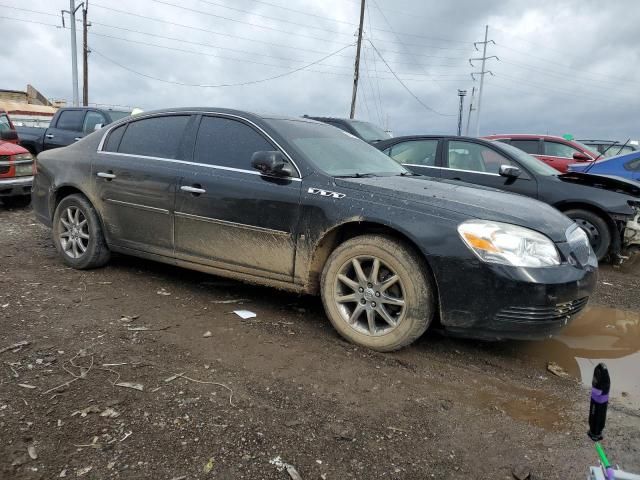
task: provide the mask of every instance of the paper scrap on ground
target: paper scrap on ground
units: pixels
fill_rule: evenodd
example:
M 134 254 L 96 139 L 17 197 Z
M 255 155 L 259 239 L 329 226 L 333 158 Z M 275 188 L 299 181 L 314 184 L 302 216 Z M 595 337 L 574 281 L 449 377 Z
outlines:
M 234 313 L 243 319 L 247 320 L 245 319 L 253 318 L 257 317 L 256 313 L 246 310 L 236 310 L 232 313 Z

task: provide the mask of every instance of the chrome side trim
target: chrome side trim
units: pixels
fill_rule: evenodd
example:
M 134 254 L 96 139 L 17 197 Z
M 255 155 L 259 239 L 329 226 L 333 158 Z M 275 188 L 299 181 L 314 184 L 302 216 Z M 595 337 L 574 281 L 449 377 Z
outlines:
M 112 154 L 115 152 L 103 152 L 103 148 L 107 137 L 111 130 L 126 123 L 144 118 L 151 118 L 161 116 L 186 114 L 184 115 L 192 115 L 196 114 L 205 115 L 213 115 L 242 120 L 253 126 L 255 128 L 270 140 L 283 153 L 295 168 L 298 175 L 298 180 L 302 177 L 301 172 L 296 163 L 285 149 L 263 129 L 258 125 L 246 118 L 241 116 L 227 113 L 212 111 L 181 111 L 177 112 L 167 112 L 151 114 L 146 115 L 142 114 L 136 115 L 133 119 L 126 122 L 117 123 L 109 127 L 101 138 L 97 149 L 97 153 L 108 153 Z M 157 157 L 145 157 L 148 158 L 152 158 L 157 159 Z M 241 171 L 248 171 L 246 170 L 238 170 Z
M 126 206 L 154 212 L 156 213 L 169 214 L 169 210 L 160 208 L 128 202 L 108 198 L 104 200 L 109 203 Z
M 32 176 L 28 176 L 26 177 L 18 177 L 0 178 L 0 186 L 13 186 L 11 185 L 19 186 L 28 185 L 32 184 L 34 177 Z
M 433 168 L 436 169 L 445 170 L 458 171 L 462 172 L 478 174 L 494 176 L 499 176 L 501 175 L 493 173 L 487 172 L 483 172 L 461 169 L 457 169 L 446 167 L 430 166 L 420 165 L 406 164 L 402 164 L 405 165 L 419 167 Z
M 292 235 L 288 232 L 244 224 L 234 222 L 195 215 L 176 211 L 174 216 L 195 220 L 227 226 L 261 232 L 276 235 L 289 237 Z
M 221 170 L 237 172 L 260 176 L 268 178 L 301 182 L 302 178 L 290 177 L 281 177 L 263 174 L 263 173 L 253 170 L 240 169 L 236 168 L 223 166 L 206 164 L 181 160 L 163 158 L 159 157 L 147 156 L 114 152 L 109 152 L 99 151 L 96 153 L 101 154 L 139 158 L 174 163 L 204 167 Z

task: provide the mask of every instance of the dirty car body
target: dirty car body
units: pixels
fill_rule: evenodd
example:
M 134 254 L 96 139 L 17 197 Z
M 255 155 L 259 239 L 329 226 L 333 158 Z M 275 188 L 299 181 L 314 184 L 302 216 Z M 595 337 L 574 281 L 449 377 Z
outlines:
M 60 228 L 55 221 L 68 198 L 86 197 L 88 209 L 95 209 L 105 243 L 109 250 L 293 291 L 322 295 L 330 321 L 350 340 L 385 351 L 404 345 L 383 343 L 387 326 L 372 312 L 376 301 L 396 303 L 381 314 L 390 326 L 415 312 L 429 312 L 423 330 L 413 330 L 414 340 L 432 321 L 453 333 L 489 339 L 542 337 L 556 332 L 586 305 L 596 279 L 597 261 L 585 235 L 568 218 L 547 205 L 522 196 L 418 178 L 368 144 L 336 129 L 308 119 L 266 117 L 235 110 L 198 108 L 158 111 L 121 121 L 70 146 L 40 154 L 32 199 L 37 218 L 54 229 L 54 243 Z M 376 285 L 400 280 L 405 267 L 424 279 L 424 306 L 419 294 L 410 305 L 411 280 L 407 280 L 390 301 Z M 494 237 L 480 238 L 486 228 L 528 251 L 508 250 L 512 246 L 492 246 Z M 336 287 L 338 313 L 332 315 L 328 291 Z M 397 275 L 379 273 L 378 255 Z M 407 252 L 409 260 L 395 263 L 395 250 Z M 346 313 L 344 331 L 338 328 L 334 316 Z M 355 270 L 361 284 L 345 278 Z M 377 343 L 366 344 L 367 327 Z M 367 320 L 357 324 L 360 312 L 366 312 Z M 346 244 L 359 253 L 347 255 Z M 383 245 L 394 245 L 377 255 Z M 366 247 L 368 239 L 381 239 Z M 519 234 L 529 239 L 518 243 Z

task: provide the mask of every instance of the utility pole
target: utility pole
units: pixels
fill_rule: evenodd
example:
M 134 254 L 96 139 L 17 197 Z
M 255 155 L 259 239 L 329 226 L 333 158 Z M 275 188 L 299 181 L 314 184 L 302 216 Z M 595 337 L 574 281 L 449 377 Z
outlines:
M 89 0 L 84 0 L 83 15 L 83 106 L 88 106 L 88 56 L 89 52 L 88 45 L 88 25 L 87 18 L 88 12 Z
M 469 134 L 469 130 L 471 114 L 475 109 L 473 105 L 474 105 L 475 93 L 476 87 L 475 89 L 475 85 L 472 89 L 471 99 L 470 100 L 466 126 L 465 131 L 465 135 L 468 136 Z
M 472 73 L 471 76 L 475 81 L 475 75 L 480 75 L 480 83 L 478 95 L 478 104 L 476 118 L 476 136 L 480 136 L 480 118 L 482 95 L 483 92 L 484 76 L 488 73 L 492 75 L 494 74 L 490 71 L 485 70 L 485 61 L 492 58 L 500 59 L 496 56 L 486 56 L 488 43 L 496 43 L 492 40 L 488 40 L 488 24 L 485 27 L 485 34 L 483 42 L 474 42 L 474 47 L 479 51 L 477 47 L 478 44 L 483 44 L 482 58 L 473 58 L 469 59 L 469 62 L 473 68 L 473 61 L 481 61 L 481 71 Z
M 71 44 L 72 64 L 72 84 L 73 106 L 79 106 L 78 79 L 77 56 L 76 27 L 76 12 L 83 4 L 81 3 L 77 8 L 75 5 L 75 0 L 70 0 L 70 11 L 62 10 L 61 13 L 63 26 L 65 29 L 64 14 L 68 13 L 70 17 Z
M 355 115 L 357 89 L 359 77 L 359 73 L 360 57 L 362 40 L 363 28 L 364 17 L 365 11 L 365 0 L 361 0 L 360 19 L 359 24 L 357 46 L 356 56 L 355 61 L 354 78 L 353 85 L 351 106 L 350 113 L 350 119 L 353 119 Z
M 467 92 L 466 90 L 462 90 L 458 89 L 459 103 L 459 109 L 458 122 L 457 135 L 461 137 L 462 129 L 463 108 L 464 100 L 465 95 L 466 97 Z

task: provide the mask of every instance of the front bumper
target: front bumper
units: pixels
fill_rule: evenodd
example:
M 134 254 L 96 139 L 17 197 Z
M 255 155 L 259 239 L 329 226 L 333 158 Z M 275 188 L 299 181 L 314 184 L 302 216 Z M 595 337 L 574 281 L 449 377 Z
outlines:
M 557 333 L 582 311 L 595 287 L 597 279 L 597 263 L 593 257 L 587 266 L 578 266 L 567 264 L 546 268 L 519 268 L 485 263 L 473 260 L 457 260 L 457 274 L 452 276 L 451 264 L 444 272 L 440 271 L 438 284 L 440 296 L 440 322 L 447 332 L 455 335 L 487 340 L 518 339 L 541 339 Z
M 0 178 L 0 197 L 17 196 L 21 196 L 30 195 L 33 182 L 33 176 L 29 176 L 25 177 Z

